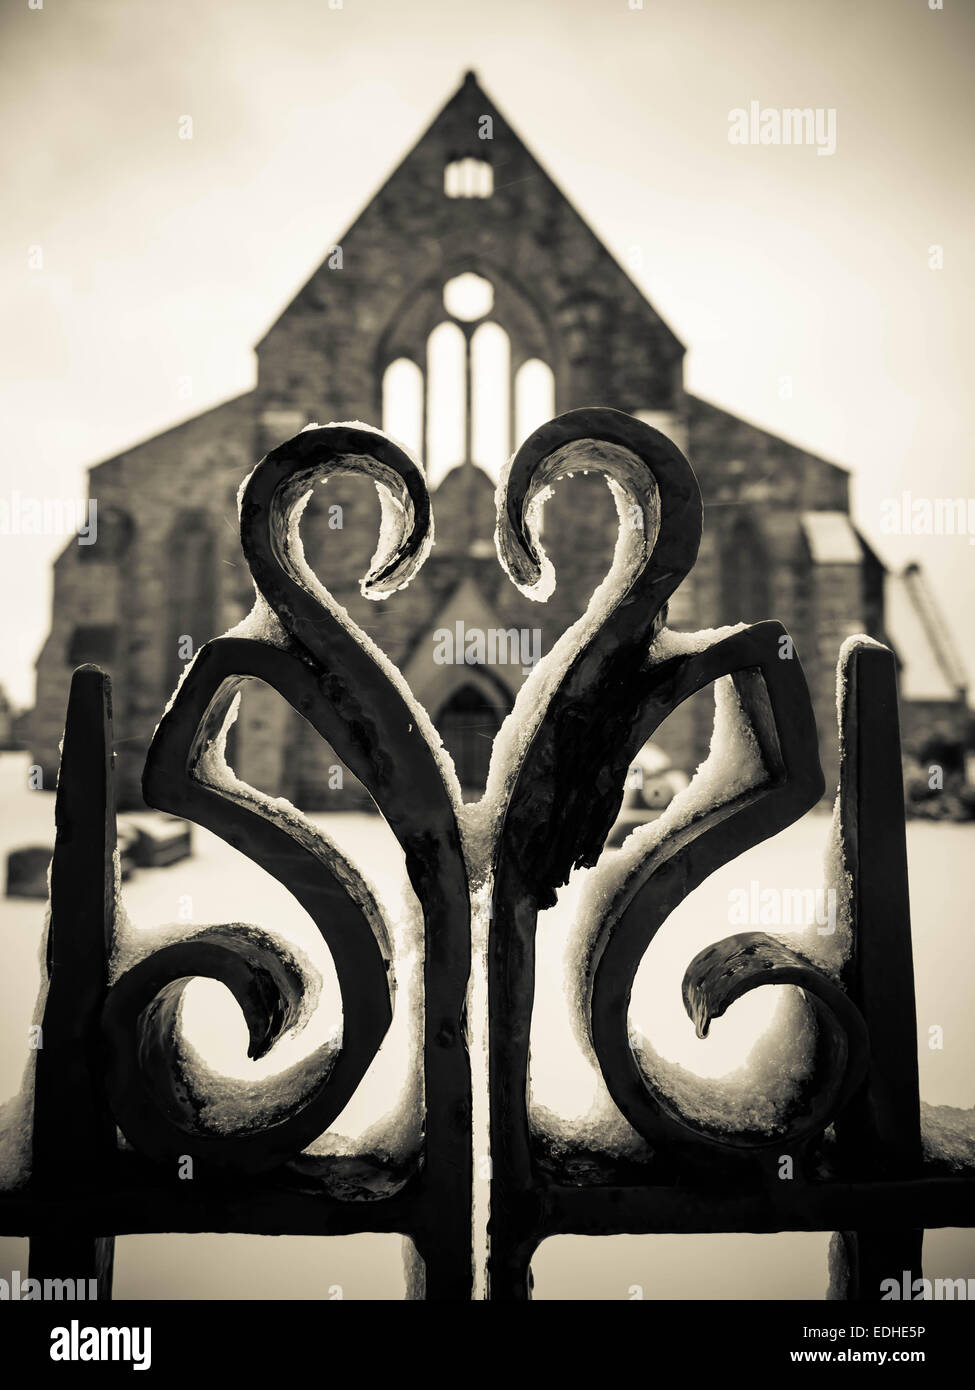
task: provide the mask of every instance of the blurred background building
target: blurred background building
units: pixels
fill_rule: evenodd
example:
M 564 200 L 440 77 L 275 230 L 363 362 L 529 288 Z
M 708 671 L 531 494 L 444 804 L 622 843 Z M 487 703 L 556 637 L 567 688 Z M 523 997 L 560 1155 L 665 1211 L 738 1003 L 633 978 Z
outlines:
M 684 391 L 682 344 L 469 74 L 438 116 L 257 346 L 257 387 L 95 466 L 89 489 L 99 506 L 96 545 L 68 544 L 56 562 L 52 626 L 37 663 L 37 705 L 27 721 L 33 759 L 53 787 L 70 673 L 81 662 L 95 661 L 113 674 L 122 804 L 137 807 L 145 750 L 191 649 L 242 619 L 254 599 L 236 531 L 236 493 L 256 459 L 311 421 L 360 420 L 381 425 L 425 460 L 434 496 L 437 544 L 416 581 L 383 605 L 365 601 L 358 590 L 379 536 L 379 505 L 373 485 L 355 477 L 334 479 L 310 504 L 302 527 L 306 553 L 327 587 L 400 667 L 441 730 L 469 796 L 483 787 L 493 737 L 527 674 L 519 663 L 437 664 L 435 633 L 441 629 L 541 629 L 543 653 L 581 612 L 610 565 L 619 522 L 603 479 L 581 475 L 559 485 L 544 514 L 544 539 L 559 581 L 545 606 L 524 600 L 501 571 L 493 547 L 495 483 L 507 455 L 541 422 L 564 410 L 597 403 L 635 414 L 675 439 L 697 471 L 705 501 L 704 538 L 697 566 L 671 601 L 670 624 L 689 629 L 776 616 L 792 633 L 812 690 L 828 786 L 837 774 L 834 673 L 839 646 L 861 630 L 891 643 L 901 660 L 905 746 L 919 758 L 934 746 L 963 749 L 967 722 L 965 678 L 930 590 L 916 567 L 891 574 L 851 520 L 848 472 Z M 348 771 L 335 787 L 335 756 L 274 692 L 255 685 L 246 692 L 230 750 L 236 770 L 248 782 L 308 809 L 350 809 L 365 795 Z M 706 690 L 673 714 L 655 740 L 676 769 L 692 770 L 707 751 L 713 704 Z

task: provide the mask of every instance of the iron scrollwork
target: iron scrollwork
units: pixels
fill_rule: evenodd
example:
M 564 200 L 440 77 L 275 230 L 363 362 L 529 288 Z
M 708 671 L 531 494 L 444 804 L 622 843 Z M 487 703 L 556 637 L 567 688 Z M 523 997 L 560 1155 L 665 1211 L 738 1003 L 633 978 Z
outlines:
M 702 527 L 702 500 L 693 470 L 673 443 L 656 430 L 616 411 L 574 411 L 539 429 L 515 456 L 499 510 L 498 550 L 514 580 L 530 591 L 544 564 L 531 524 L 533 500 L 557 477 L 581 468 L 603 472 L 616 488 L 621 517 L 642 518 L 643 544 L 631 548 L 631 570 L 596 629 L 587 633 L 548 702 L 510 790 L 496 858 L 490 962 L 492 1144 L 496 1162 L 492 1201 L 492 1289 L 496 1297 L 527 1297 L 529 1258 L 547 1219 L 528 1113 L 530 1023 L 534 990 L 534 941 L 538 910 L 552 905 L 573 868 L 595 866 L 622 802 L 627 767 L 661 722 L 692 693 L 720 679 L 732 680 L 738 705 L 759 753 L 763 775 L 753 786 L 721 792 L 659 837 L 598 909 L 580 992 L 584 1026 L 607 1087 L 619 1110 L 655 1151 L 657 1179 L 674 1180 L 682 1171 L 716 1175 L 757 1163 L 772 1144 L 810 1142 L 821 1134 L 864 1080 L 869 1049 L 864 1019 L 840 985 L 796 951 L 762 932 L 727 938 L 697 956 L 684 975 L 684 1003 L 700 1034 L 742 994 L 767 984 L 797 984 L 816 1012 L 820 1041 L 817 1063 L 800 1108 L 783 1133 L 715 1131 L 684 1116 L 641 1070 L 629 1036 L 628 1010 L 635 973 L 655 934 L 672 910 L 716 868 L 791 823 L 818 801 L 824 789 L 810 698 L 799 661 L 780 659 L 785 630 L 769 620 L 705 642 L 701 650 L 668 655 L 662 636 L 667 602 L 695 563 Z
M 144 794 L 150 804 L 202 824 L 261 865 L 288 888 L 316 924 L 334 960 L 342 997 L 342 1042 L 283 1115 L 227 1135 L 206 1132 L 182 1074 L 175 1032 L 181 992 L 191 977 L 210 976 L 231 988 L 249 1024 L 251 1057 L 261 1057 L 294 1022 L 303 990 L 297 973 L 254 928 L 211 927 L 163 948 L 125 972 L 110 991 L 105 1011 L 110 1093 L 121 1130 L 140 1151 L 160 1160 L 188 1152 L 213 1165 L 252 1172 L 273 1167 L 295 1156 L 330 1125 L 356 1091 L 391 1023 L 394 986 L 389 938 L 382 910 L 354 865 L 306 820 L 228 774 L 219 753 L 238 687 L 248 677 L 260 679 L 281 694 L 324 738 L 372 794 L 405 851 L 407 871 L 424 913 L 427 943 L 427 1007 L 443 1053 L 463 1050 L 456 999 L 466 983 L 469 895 L 456 818 L 457 798 L 446 785 L 416 707 L 371 644 L 318 583 L 304 559 L 297 527 L 301 511 L 315 483 L 341 471 L 365 473 L 380 485 L 391 524 L 383 538 L 385 548 L 362 583 L 363 593 L 382 598 L 410 580 L 432 543 L 432 519 L 426 486 L 417 465 L 391 441 L 366 428 L 332 427 L 305 431 L 267 456 L 247 480 L 240 503 L 242 545 L 267 619 L 261 638 L 228 635 L 207 643 L 189 668 L 152 741 L 144 773 Z
M 264 1057 L 309 1005 L 304 967 L 260 927 L 240 923 L 206 927 L 148 953 L 108 988 L 102 1018 L 105 1084 L 115 1121 L 150 1169 L 189 1153 L 221 1181 L 267 1181 L 290 1214 L 299 1157 L 353 1097 L 389 1029 L 395 1003 L 389 935 L 382 909 L 353 863 L 307 821 L 229 774 L 222 752 L 241 682 L 259 679 L 283 696 L 366 787 L 399 841 L 424 920 L 423 1139 L 417 1167 L 401 1191 L 355 1204 L 320 1195 L 316 1231 L 397 1230 L 411 1235 L 426 1267 L 428 1297 L 469 1297 L 472 1284 L 472 1089 L 467 1037 L 472 905 L 491 896 L 487 959 L 490 1139 L 490 1294 L 498 1299 L 527 1297 L 531 1254 L 541 1239 L 560 1230 L 626 1229 L 627 1211 L 725 1189 L 728 1179 L 760 1188 L 771 1143 L 809 1152 L 864 1084 L 870 1062 L 866 1023 L 848 986 L 769 934 L 750 932 L 718 941 L 690 962 L 683 983 L 684 1006 L 701 1034 L 742 995 L 767 983 L 799 986 L 815 1014 L 819 1041 L 815 1067 L 783 1131 L 726 1131 L 695 1120 L 647 1076 L 629 1034 L 628 1011 L 636 969 L 666 917 L 716 868 L 794 821 L 819 800 L 824 789 L 809 693 L 798 659 L 781 660 L 785 631 L 772 620 L 678 642 L 666 624 L 668 602 L 694 565 L 702 531 L 702 502 L 694 471 L 671 440 L 631 416 L 596 408 L 569 412 L 539 428 L 518 450 L 498 490 L 498 554 L 511 579 L 530 597 L 544 599 L 553 582 L 536 523 L 549 488 L 577 468 L 603 473 L 617 502 L 622 526 L 614 566 L 583 616 L 526 686 L 512 714 L 514 736 L 499 738 L 484 804 L 466 808 L 432 725 L 400 677 L 311 572 L 302 552 L 297 523 L 312 486 L 342 471 L 359 472 L 377 482 L 385 514 L 379 550 L 361 591 L 381 599 L 414 577 L 434 541 L 431 505 L 422 471 L 396 443 L 363 425 L 310 427 L 263 458 L 240 492 L 241 541 L 259 596 L 254 620 L 203 647 L 186 672 L 152 740 L 143 778 L 148 803 L 210 829 L 278 879 L 307 911 L 332 955 L 342 994 L 342 1041 L 311 1060 L 276 1108 L 218 1133 L 205 1119 L 179 1053 L 179 1006 L 188 981 L 203 975 L 230 988 L 248 1025 L 251 1057 Z M 576 868 L 593 868 L 605 890 L 589 904 L 588 942 L 577 982 L 581 1027 L 613 1102 L 653 1155 L 643 1176 L 602 1178 L 616 1217 L 541 1162 L 529 1115 L 529 1063 L 537 921 Z M 741 785 L 716 783 L 669 817 L 612 871 L 602 857 L 634 756 L 668 715 L 696 692 L 717 682 L 751 744 L 757 774 Z M 644 1210 L 633 1229 L 656 1229 Z

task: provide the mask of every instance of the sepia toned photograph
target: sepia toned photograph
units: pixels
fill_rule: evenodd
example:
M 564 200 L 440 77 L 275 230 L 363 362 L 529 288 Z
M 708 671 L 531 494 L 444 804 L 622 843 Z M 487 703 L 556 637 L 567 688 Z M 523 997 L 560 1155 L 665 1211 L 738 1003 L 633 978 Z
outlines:
M 253 1302 L 284 1319 L 292 1302 L 633 1302 L 639 1331 L 693 1330 L 702 1317 L 762 1319 L 768 1364 L 938 1362 L 975 1295 L 975 720 L 972 710 L 975 496 L 972 261 L 975 11 L 968 0 L 494 0 L 165 0 L 0 0 L 3 149 L 0 519 L 0 953 L 0 1304 L 0 1336 L 28 1328 L 28 1364 L 120 1361 L 139 1371 L 179 1365 L 172 1303 L 238 1329 Z

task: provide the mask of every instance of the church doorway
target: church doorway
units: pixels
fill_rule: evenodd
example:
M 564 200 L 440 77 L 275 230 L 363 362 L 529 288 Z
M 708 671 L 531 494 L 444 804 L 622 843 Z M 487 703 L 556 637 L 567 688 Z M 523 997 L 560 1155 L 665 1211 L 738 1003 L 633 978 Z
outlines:
M 444 744 L 454 762 L 465 800 L 475 800 L 484 792 L 494 738 L 510 708 L 501 693 L 490 694 L 478 685 L 467 683 L 458 688 L 442 706 L 435 722 Z

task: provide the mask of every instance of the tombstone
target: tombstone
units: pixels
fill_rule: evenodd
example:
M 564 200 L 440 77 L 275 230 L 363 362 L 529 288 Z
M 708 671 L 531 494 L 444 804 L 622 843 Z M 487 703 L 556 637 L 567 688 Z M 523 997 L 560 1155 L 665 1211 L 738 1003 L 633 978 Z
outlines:
M 130 815 L 124 815 L 119 818 L 119 825 L 131 839 L 131 859 L 134 866 L 141 868 L 161 868 L 174 864 L 192 855 L 192 842 L 190 825 L 183 819 L 162 815 L 137 813 Z
M 48 896 L 47 872 L 52 856 L 52 849 L 47 846 L 28 846 L 11 850 L 7 855 L 5 892 L 7 897 L 29 898 L 46 900 Z

